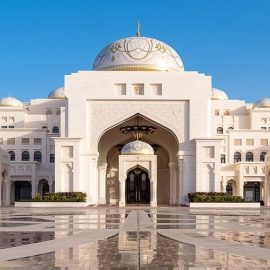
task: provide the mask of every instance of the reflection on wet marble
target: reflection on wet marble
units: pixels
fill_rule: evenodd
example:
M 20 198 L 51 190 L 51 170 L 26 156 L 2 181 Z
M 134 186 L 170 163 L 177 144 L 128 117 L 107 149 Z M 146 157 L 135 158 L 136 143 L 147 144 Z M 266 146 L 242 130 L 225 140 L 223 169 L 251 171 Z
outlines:
M 270 232 L 266 233 L 251 232 L 245 232 L 235 231 L 233 232 L 213 232 L 209 233 L 201 232 L 202 235 L 206 236 L 210 236 L 219 239 L 223 240 L 228 241 L 238 242 L 244 245 L 247 245 L 258 246 L 270 249 Z
M 77 209 L 46 209 L 30 208 L 26 209 L 6 208 L 0 208 L 0 224 L 1 228 L 0 237 L 0 269 L 59 269 L 63 270 L 98 269 L 161 269 L 223 270 L 232 269 L 270 269 L 270 208 L 262 208 L 258 210 L 239 209 L 235 210 L 197 210 L 179 207 L 161 207 L 155 208 L 130 206 L 126 208 L 110 207 L 93 207 Z M 210 248 L 207 243 L 213 240 L 216 246 Z M 69 249 L 65 244 L 59 245 L 60 241 L 67 241 Z M 113 232 L 109 235 L 104 238 L 104 232 Z M 169 231 L 173 232 L 168 237 L 164 236 Z M 181 240 L 182 235 L 187 237 L 185 241 Z M 27 251 L 20 253 L 23 247 Z M 42 245 L 43 251 L 38 251 Z M 92 235 L 97 236 L 94 241 Z
M 49 220 L 37 218 L 29 217 L 14 217 L 10 218 L 1 218 L 1 220 L 6 221 L 23 221 L 38 222 L 48 222 Z
M 106 240 L 98 241 L 72 248 L 62 250 L 52 253 L 19 259 L 11 261 L 13 265 L 20 265 L 26 269 L 59 269 L 72 270 L 95 269 L 146 269 L 150 270 L 159 269 L 219 269 L 268 269 L 270 265 L 266 260 L 259 260 L 222 252 L 217 252 L 213 250 L 204 248 L 199 248 L 192 245 L 179 242 L 156 233 L 146 232 L 140 232 L 141 250 L 138 258 L 136 242 L 137 238 L 136 232 L 128 235 L 119 234 Z M 242 268 L 241 265 L 246 265 Z
M 0 230 L 0 249 L 8 248 L 18 246 L 42 242 L 42 241 L 46 241 L 54 239 L 55 235 L 54 232 L 13 232 L 1 232 Z
M 24 226 L 29 225 L 29 223 L 14 223 L 4 222 L 0 222 L 0 227 L 9 227 Z
M 166 224 L 167 225 L 161 224 L 163 225 L 157 225 L 157 227 L 156 225 L 157 229 L 196 229 L 196 225 L 185 225 L 169 224 L 170 225 Z

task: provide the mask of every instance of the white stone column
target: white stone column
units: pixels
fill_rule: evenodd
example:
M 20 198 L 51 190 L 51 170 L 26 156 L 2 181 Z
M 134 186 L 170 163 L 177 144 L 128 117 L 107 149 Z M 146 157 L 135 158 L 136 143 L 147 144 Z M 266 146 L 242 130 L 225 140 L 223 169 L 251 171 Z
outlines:
M 120 207 L 124 207 L 125 205 L 125 179 L 119 179 L 119 204 Z
M 268 189 L 270 189 L 269 180 L 268 181 L 267 177 L 265 177 L 265 190 L 264 188 L 265 196 L 265 206 L 270 206 L 270 198 L 269 194 L 270 190 Z
M 157 205 L 157 180 L 155 179 L 151 179 L 150 182 L 150 206 L 152 207 L 156 207 Z
M 243 180 L 239 179 L 238 190 L 238 196 L 242 196 L 240 197 L 244 198 L 244 184 Z
M 8 182 L 4 182 L 4 188 L 5 198 L 4 205 L 6 206 L 10 205 L 10 183 Z
M 177 187 L 176 178 L 177 178 L 176 167 L 176 162 L 171 162 L 169 163 L 170 175 L 170 204 L 176 204 Z
M 178 155 L 177 163 L 178 165 L 178 205 L 183 204 L 184 204 L 184 187 L 183 182 L 184 184 L 183 177 L 183 168 L 184 162 L 182 156 Z
M 0 206 L 3 206 L 2 201 L 3 198 L 2 198 L 2 185 L 4 184 L 2 182 L 0 177 Z M 1 177 L 1 176 L 0 176 Z
M 53 192 L 52 189 L 53 183 L 52 182 L 48 182 L 49 187 L 49 191 L 50 193 Z
M 98 167 L 98 204 L 106 204 L 106 179 L 107 163 L 105 162 Z
M 30 181 L 32 189 L 32 198 L 34 196 L 37 191 L 36 179 L 32 178 L 32 180 Z
M 32 197 L 34 196 L 37 191 L 37 187 L 38 183 L 36 183 L 36 164 L 33 164 L 32 167 L 32 176 L 31 181 L 32 193 Z
M 52 192 L 53 179 L 52 178 L 54 177 L 50 176 L 48 178 L 49 192 Z
M 263 200 L 266 186 L 266 183 L 262 181 L 261 183 L 260 181 L 260 200 Z
M 93 155 L 91 156 L 90 167 L 90 202 L 93 204 L 97 204 L 98 194 L 98 174 L 97 167 L 98 157 L 97 155 Z

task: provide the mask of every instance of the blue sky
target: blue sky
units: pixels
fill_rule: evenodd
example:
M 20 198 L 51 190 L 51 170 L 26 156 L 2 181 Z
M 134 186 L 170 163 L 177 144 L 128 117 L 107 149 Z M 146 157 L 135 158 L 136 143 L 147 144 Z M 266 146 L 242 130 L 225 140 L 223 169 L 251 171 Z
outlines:
M 151 0 L 123 1 L 59 0 L 0 0 L 0 97 L 11 95 L 25 101 L 34 98 L 46 97 L 48 92 L 63 85 L 64 75 L 81 70 L 90 70 L 94 59 L 98 52 L 109 43 L 120 38 L 134 35 L 136 22 L 140 19 L 142 35 L 157 38 L 171 45 L 180 55 L 184 63 L 186 70 L 192 70 L 211 75 L 213 80 L 213 86 L 225 90 L 231 99 L 244 99 L 249 102 L 253 102 L 262 97 L 270 96 L 270 0 Z

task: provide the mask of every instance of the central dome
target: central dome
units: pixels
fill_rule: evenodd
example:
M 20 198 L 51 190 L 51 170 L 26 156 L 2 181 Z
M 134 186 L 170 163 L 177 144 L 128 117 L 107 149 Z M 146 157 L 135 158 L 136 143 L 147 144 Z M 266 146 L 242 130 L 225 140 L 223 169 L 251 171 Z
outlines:
M 105 47 L 96 57 L 93 66 L 93 70 L 99 71 L 100 70 L 123 71 L 180 71 L 184 69 L 183 63 L 180 57 L 172 47 L 158 40 L 152 38 L 137 36 L 135 37 L 129 37 L 118 40 Z

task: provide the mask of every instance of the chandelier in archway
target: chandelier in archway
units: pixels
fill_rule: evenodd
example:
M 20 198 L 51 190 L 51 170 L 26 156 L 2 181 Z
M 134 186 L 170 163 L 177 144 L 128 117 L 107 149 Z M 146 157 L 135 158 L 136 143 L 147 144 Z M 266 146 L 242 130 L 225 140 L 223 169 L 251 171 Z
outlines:
M 120 131 L 124 134 L 130 135 L 134 137 L 137 140 L 141 140 L 144 135 L 146 135 L 154 133 L 156 129 L 156 127 L 148 125 L 144 125 L 140 123 L 140 118 L 138 117 L 136 117 L 135 122 L 133 125 L 129 125 L 121 127 L 120 126 Z

